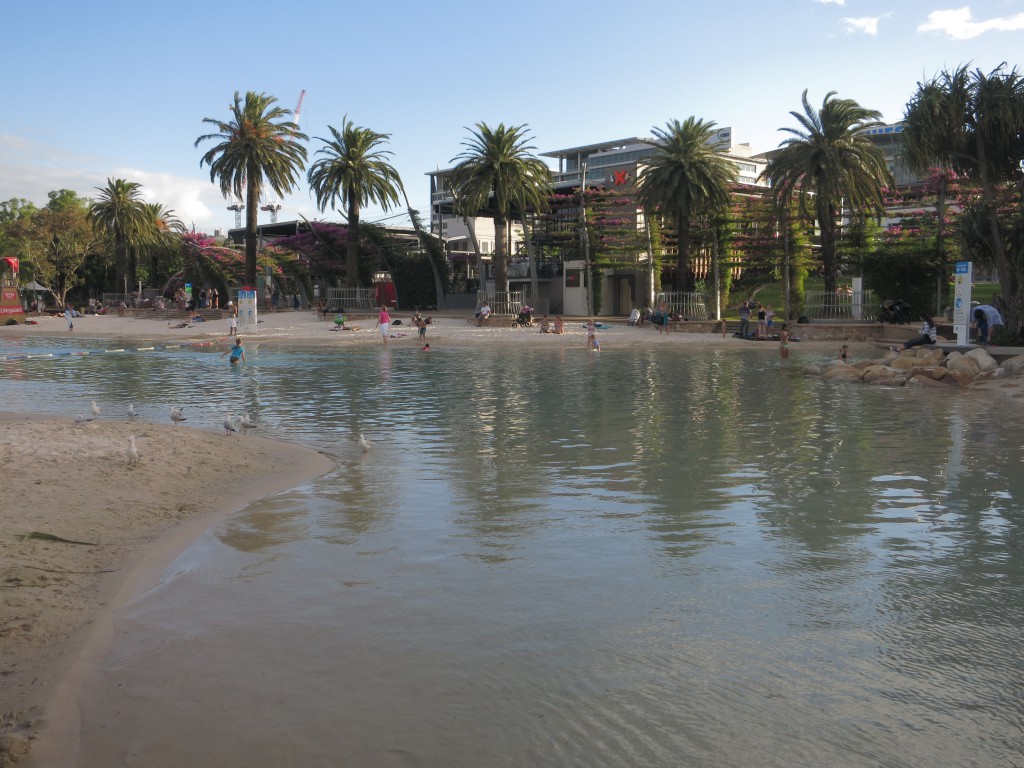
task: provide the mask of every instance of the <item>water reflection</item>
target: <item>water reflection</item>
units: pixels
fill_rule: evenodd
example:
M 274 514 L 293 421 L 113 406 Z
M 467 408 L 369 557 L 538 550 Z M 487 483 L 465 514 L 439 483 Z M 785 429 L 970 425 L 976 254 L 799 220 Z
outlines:
M 96 734 L 103 712 L 132 710 L 127 726 L 185 765 L 196 758 L 167 745 L 182 732 L 238 733 L 228 766 L 275 754 L 261 732 L 260 713 L 275 711 L 294 726 L 295 741 L 282 759 L 310 763 L 342 751 L 360 764 L 510 765 L 545 764 L 836 765 L 1013 764 L 1024 707 L 1016 694 L 1024 620 L 1024 568 L 1018 555 L 1022 524 L 1021 426 L 983 401 L 939 392 L 828 386 L 781 367 L 772 353 L 545 350 L 435 350 L 428 356 L 400 346 L 319 352 L 252 344 L 248 371 L 228 372 L 211 349 L 22 361 L 0 369 L 4 401 L 26 410 L 39 401 L 75 413 L 98 392 L 163 421 L 168 402 L 186 406 L 198 426 L 216 427 L 224 410 L 250 410 L 264 434 L 309 444 L 337 458 L 338 471 L 300 490 L 261 503 L 232 518 L 188 555 L 190 566 L 142 601 L 132 614 L 140 641 L 127 635 L 87 713 Z M 165 687 L 146 680 L 173 674 L 174 664 L 187 664 L 209 679 L 185 683 L 176 700 L 218 703 L 235 687 L 246 691 L 227 722 L 160 710 Z M 99 764 L 124 762 L 117 746 L 89 736 Z M 205 668 L 196 633 L 219 649 L 217 670 Z M 285 705 L 271 682 L 250 673 L 264 668 L 293 694 Z M 366 456 L 353 443 L 360 431 L 376 443 Z

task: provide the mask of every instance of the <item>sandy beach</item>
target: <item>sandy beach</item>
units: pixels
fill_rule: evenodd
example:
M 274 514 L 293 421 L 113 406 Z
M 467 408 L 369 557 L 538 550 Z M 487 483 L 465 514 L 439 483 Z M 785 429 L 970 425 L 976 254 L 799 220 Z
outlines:
M 86 637 L 95 636 L 125 592 L 137 593 L 187 544 L 219 517 L 331 470 L 333 460 L 313 450 L 253 436 L 227 437 L 222 431 L 129 420 L 122 416 L 101 415 L 84 423 L 45 414 L 45 403 L 35 415 L 0 413 L 0 449 L 6 493 L 0 527 L 0 767 L 13 764 L 29 752 L 58 685 L 79 658 Z M 188 323 L 143 315 L 139 317 L 92 316 L 75 319 L 74 337 L 110 339 L 119 346 L 141 348 L 152 345 L 197 344 L 229 348 L 228 320 Z M 541 335 L 536 328 L 514 329 L 499 318 L 480 328 L 464 314 L 435 315 L 425 337 L 433 352 L 448 347 L 543 345 L 586 348 L 587 337 L 583 319 L 567 320 L 565 335 Z M 328 346 L 383 344 L 373 316 L 353 317 L 348 324 L 353 330 L 340 330 L 311 311 L 264 313 L 255 333 L 242 333 L 246 343 Z M 749 348 L 754 343 L 710 333 L 659 334 L 653 328 L 630 328 L 623 321 L 598 330 L 602 348 Z M 35 324 L 0 327 L 1 338 L 69 337 L 63 318 L 42 316 Z M 393 327 L 387 343 L 419 355 L 421 345 L 408 313 L 394 313 L 403 323 Z M 834 356 L 834 341 L 798 344 L 794 359 L 811 352 L 819 360 Z M 991 382 L 991 390 L 1020 398 L 1019 380 Z M 877 347 L 850 344 L 856 357 L 878 357 Z M 135 436 L 140 460 L 128 464 L 128 436 Z M 761 342 L 766 351 L 776 349 L 778 342 Z

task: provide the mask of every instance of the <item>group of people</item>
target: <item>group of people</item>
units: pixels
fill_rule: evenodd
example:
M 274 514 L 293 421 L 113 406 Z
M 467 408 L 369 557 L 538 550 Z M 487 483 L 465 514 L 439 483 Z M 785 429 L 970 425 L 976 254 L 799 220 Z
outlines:
M 564 334 L 564 325 L 561 316 L 556 316 L 552 322 L 545 313 L 541 320 L 539 333 Z
M 759 302 L 752 302 L 748 300 L 743 302 L 738 309 L 740 325 L 738 333 L 739 337 L 745 339 L 750 338 L 750 320 L 756 309 L 757 329 L 755 338 L 759 340 L 766 340 L 770 338 L 774 321 L 774 311 L 769 307 Z

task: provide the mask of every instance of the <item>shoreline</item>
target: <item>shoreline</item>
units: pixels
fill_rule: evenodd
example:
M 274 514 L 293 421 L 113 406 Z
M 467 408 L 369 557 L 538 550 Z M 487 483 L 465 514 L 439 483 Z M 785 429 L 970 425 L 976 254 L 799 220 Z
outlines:
M 66 416 L 0 412 L 0 459 L 9 500 L 0 523 L 0 768 L 20 762 L 31 750 L 33 759 L 77 741 L 78 717 L 74 692 L 113 634 L 113 611 L 154 583 L 169 563 L 217 520 L 261 499 L 298 486 L 330 471 L 336 462 L 315 450 L 274 439 L 246 437 L 230 443 L 217 431 L 104 417 L 77 426 Z M 49 340 L 107 340 L 139 350 L 187 345 L 228 349 L 227 320 L 181 325 L 154 317 L 91 316 L 76 319 L 75 330 L 68 333 L 63 318 L 43 317 L 36 325 L 0 326 L 0 366 L 5 365 L 3 341 L 13 339 L 44 345 Z M 516 329 L 501 321 L 478 327 L 463 313 L 435 313 L 425 338 L 433 351 L 490 347 L 587 351 L 586 319 L 567 318 L 565 335 L 540 334 L 538 328 Z M 329 349 L 380 349 L 382 342 L 373 317 L 350 321 L 359 330 L 331 331 L 335 324 L 309 311 L 262 313 L 257 334 L 240 334 L 254 353 L 260 344 Z M 602 351 L 623 349 L 715 351 L 756 349 L 778 357 L 778 341 L 754 342 L 713 333 L 674 332 L 666 335 L 617 320 L 611 328 L 598 329 Z M 833 359 L 841 341 L 804 341 L 791 348 L 790 365 Z M 998 379 L 958 391 L 1024 402 L 1021 380 Z M 387 348 L 421 355 L 416 329 L 406 325 L 409 313 L 394 313 L 403 323 L 392 328 Z M 125 449 L 129 435 L 136 435 L 142 458 L 138 466 L 128 467 Z M 877 358 L 877 348 L 870 342 L 849 342 L 856 359 Z M 85 544 L 21 538 L 34 530 Z M 272 463 L 275 472 L 264 476 L 264 468 Z M 18 354 L 14 343 L 9 359 Z
M 216 431 L 103 418 L 80 426 L 45 414 L 0 413 L 0 459 L 8 503 L 0 524 L 0 766 L 13 765 L 35 751 L 40 732 L 47 734 L 45 743 L 61 743 L 78 731 L 73 693 L 80 678 L 112 634 L 113 610 L 151 586 L 173 559 L 221 517 L 331 471 L 336 462 L 317 451 L 279 440 L 248 436 L 229 445 Z M 138 437 L 139 464 L 129 467 L 125 449 L 129 433 Z

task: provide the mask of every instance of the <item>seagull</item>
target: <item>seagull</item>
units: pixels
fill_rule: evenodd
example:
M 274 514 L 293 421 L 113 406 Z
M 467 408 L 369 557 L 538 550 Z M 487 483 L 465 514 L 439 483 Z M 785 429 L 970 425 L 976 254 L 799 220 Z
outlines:
M 366 439 L 362 433 L 359 434 L 358 443 L 360 448 L 364 453 L 368 452 L 373 445 L 374 444 Z
M 224 429 L 225 427 L 226 435 L 230 435 L 237 430 L 232 421 L 232 416 L 230 413 L 226 413 L 224 417 L 223 424 Z
M 186 418 L 183 414 L 182 409 L 177 407 L 172 407 L 170 410 L 170 419 L 174 422 L 176 426 L 182 422 L 186 420 Z
M 243 435 L 247 434 L 249 430 L 255 427 L 254 421 L 253 423 L 248 412 L 244 412 L 240 422 L 240 425 Z
M 134 407 L 134 404 L 129 404 L 127 411 L 128 418 L 134 418 L 138 415 Z
M 77 414 L 74 419 L 75 425 L 80 425 L 93 420 L 94 419 L 88 418 L 81 414 Z
M 94 417 L 98 417 L 102 412 L 102 410 L 96 403 L 94 399 L 91 403 L 90 409 Z
M 128 465 L 136 464 L 139 462 L 140 456 L 135 443 L 135 436 L 130 436 L 128 439 L 128 445 L 125 452 L 128 459 Z

